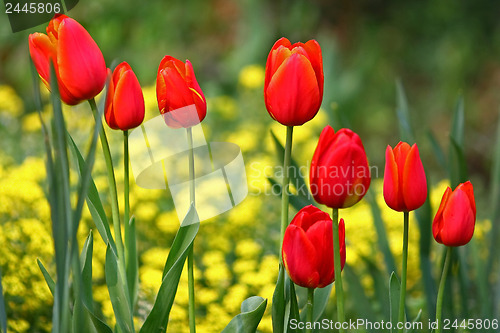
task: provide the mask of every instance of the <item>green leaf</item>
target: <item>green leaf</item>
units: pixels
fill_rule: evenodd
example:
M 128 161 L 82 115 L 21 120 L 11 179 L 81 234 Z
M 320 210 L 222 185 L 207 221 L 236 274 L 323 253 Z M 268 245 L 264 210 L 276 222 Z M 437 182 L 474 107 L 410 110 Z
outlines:
M 37 258 L 37 263 L 47 284 L 52 295 L 54 296 L 55 290 L 55 283 L 54 281 L 44 266 L 42 262 L 38 259 Z
M 296 292 L 295 291 L 295 284 L 291 280 L 287 274 L 285 274 L 285 299 L 286 303 L 285 312 L 285 332 L 297 333 L 302 331 L 298 329 L 294 330 L 289 327 L 288 323 L 293 319 L 299 321 L 301 317 L 300 315 Z
M 455 188 L 459 184 L 467 180 L 467 168 L 464 151 L 465 137 L 465 124 L 464 105 L 463 98 L 460 96 L 456 104 L 455 111 L 453 116 L 452 125 L 450 133 L 449 160 L 448 164 L 449 168 L 449 177 L 452 188 Z
M 102 238 L 105 243 L 110 245 L 114 253 L 117 253 L 116 245 L 110 230 L 109 223 L 105 212 L 97 189 L 92 177 L 90 177 L 87 198 L 87 205 L 97 229 Z M 86 164 L 76 144 L 70 136 L 69 145 L 73 154 L 76 156 L 78 163 L 78 170 L 81 176 L 87 169 Z
M 442 148 L 434 135 L 432 131 L 428 130 L 430 131 L 427 131 L 427 136 L 430 142 L 434 152 L 434 154 L 440 167 L 444 170 L 448 170 L 446 158 Z
M 193 243 L 199 228 L 199 219 L 193 204 L 189 210 L 181 225 L 175 238 L 168 256 L 165 267 L 162 282 L 153 307 L 140 331 L 140 332 L 145 333 L 165 332 L 168 324 L 168 320 L 171 308 L 173 304 L 180 278 L 189 249 Z
M 299 210 L 306 206 L 315 204 L 312 200 L 312 196 L 308 198 L 306 196 L 291 194 L 289 196 L 289 201 L 292 206 L 297 210 Z M 277 196 L 281 196 L 282 190 L 282 185 L 272 178 L 267 178 L 274 190 L 273 191 Z
M 416 323 L 420 321 L 421 320 L 422 310 L 423 309 L 420 309 L 417 314 L 417 315 L 413 321 L 412 322 L 412 323 Z M 412 325 L 413 328 L 406 330 L 407 333 L 411 333 L 418 332 L 416 325 Z
M 318 321 L 326 308 L 327 305 L 330 297 L 331 291 L 333 287 L 333 283 L 323 288 L 316 288 L 315 291 L 314 295 L 313 314 L 313 319 L 314 321 Z
M 230 322 L 224 329 L 221 333 L 255 333 L 265 311 L 267 304 L 267 300 L 261 297 L 257 296 L 253 296 L 243 301 L 241 307 L 241 313 L 235 316 Z
M 376 200 L 377 196 L 374 187 L 371 187 L 365 197 L 368 202 L 369 202 L 371 210 L 375 228 L 377 233 L 377 240 L 380 251 L 383 253 L 386 267 L 388 274 L 395 271 L 396 269 L 394 258 L 390 249 L 387 234 L 385 228 L 384 222 L 381 214 L 380 209 Z
M 403 85 L 399 79 L 396 82 L 396 111 L 399 123 L 399 128 L 401 140 L 410 143 L 414 143 L 414 135 L 411 126 L 410 118 L 410 114 L 407 100 Z
M 390 316 L 390 320 L 394 329 L 391 329 L 391 332 L 394 332 L 397 326 L 399 311 L 400 284 L 399 280 L 394 272 L 392 272 L 389 282 L 389 294 Z
M 346 281 L 349 281 L 348 287 L 348 292 L 355 301 L 356 299 L 356 311 L 358 316 L 368 321 L 373 322 L 377 321 L 374 311 L 372 307 L 373 302 L 366 294 L 360 279 L 353 269 L 347 267 L 347 264 L 343 270 Z
M 82 281 L 82 299 L 83 303 L 91 309 L 93 308 L 92 285 L 92 269 L 93 247 L 93 234 L 91 230 L 84 244 L 80 258 L 80 261 L 82 265 L 81 279 Z
M 56 74 L 52 63 L 50 63 L 51 100 L 54 112 L 53 115 L 51 132 L 52 136 L 54 157 L 53 162 L 53 169 L 47 171 L 50 175 L 49 192 L 51 208 L 52 230 L 55 248 L 56 274 L 57 278 L 54 301 L 53 322 L 54 332 L 65 332 L 68 330 L 70 321 L 69 304 L 69 286 L 68 282 L 69 274 L 69 262 L 68 257 L 72 251 L 68 250 L 69 242 L 69 237 L 72 233 L 72 213 L 70 197 L 69 168 L 67 151 L 66 130 L 59 92 Z
M 106 252 L 105 272 L 106 282 L 117 323 L 117 324 L 124 333 L 134 332 L 133 323 L 133 319 L 129 304 L 128 292 L 125 279 L 125 272 L 121 272 L 119 260 L 115 254 L 111 249 L 110 245 L 108 244 Z
M 129 289 L 129 293 L 132 303 L 135 304 L 137 299 L 138 291 L 138 283 L 139 285 L 138 276 L 138 259 L 136 245 L 136 229 L 135 218 L 136 217 L 132 216 L 129 222 L 129 232 L 126 247 L 127 253 L 127 265 L 126 269 L 127 273 L 127 284 Z
M 1 332 L 6 333 L 7 333 L 7 320 L 5 304 L 3 293 L 2 280 L 2 275 L 0 270 L 0 326 Z
M 273 294 L 272 309 L 272 315 L 273 333 L 283 333 L 285 328 L 285 308 L 286 304 L 285 299 L 285 282 L 285 274 L 283 265 L 280 264 L 278 279 L 276 285 L 275 290 Z

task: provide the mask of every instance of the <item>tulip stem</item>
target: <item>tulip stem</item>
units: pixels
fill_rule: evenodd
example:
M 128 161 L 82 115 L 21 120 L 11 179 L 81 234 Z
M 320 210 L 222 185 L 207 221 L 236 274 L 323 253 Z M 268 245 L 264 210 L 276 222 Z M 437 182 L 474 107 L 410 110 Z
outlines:
M 187 259 L 188 271 L 188 282 L 189 304 L 188 308 L 189 322 L 190 333 L 196 333 L 195 318 L 195 304 L 194 281 L 194 258 L 193 260 L 194 252 L 193 248 L 194 246 L 194 240 L 192 246 L 190 246 Z M 188 126 L 187 131 L 187 136 L 189 151 L 189 172 L 190 188 L 189 186 L 190 200 L 191 204 L 195 207 L 195 173 L 194 154 L 192 128 Z
M 121 231 L 119 211 L 118 203 L 117 190 L 112 159 L 108 142 L 104 127 L 105 126 L 101 126 L 99 134 L 107 169 L 107 176 L 108 180 L 111 199 L 112 218 L 115 236 L 115 240 L 118 253 L 117 254 L 119 260 L 123 265 L 124 251 L 123 244 L 122 240 Z M 89 102 L 95 119 L 99 118 L 99 113 L 94 99 L 90 99 Z
M 436 333 L 442 333 L 442 307 L 444 291 L 445 284 L 450 264 L 451 258 L 452 247 L 447 247 L 445 261 L 440 282 L 439 287 L 437 298 L 436 309 L 436 318 L 437 326 Z
M 405 303 L 406 291 L 407 269 L 408 247 L 409 220 L 409 212 L 404 211 L 404 224 L 403 247 L 403 254 L 402 263 L 401 282 L 400 295 L 399 310 L 399 314 L 398 319 L 399 323 L 405 323 Z M 400 328 L 399 332 L 404 332 L 404 328 Z
M 338 208 L 332 208 L 332 219 L 333 241 L 334 262 L 335 280 L 335 287 L 337 303 L 337 316 L 338 321 L 341 325 L 340 326 L 339 332 L 344 332 L 343 323 L 345 322 L 344 307 L 344 300 L 342 280 L 341 271 L 342 270 L 340 252 L 339 229 L 339 219 Z
M 284 167 L 282 183 L 282 190 L 281 223 L 280 245 L 280 249 L 279 256 L 281 265 L 282 263 L 282 250 L 284 234 L 286 229 L 288 225 L 289 197 L 289 183 L 290 179 L 289 174 L 289 170 L 291 158 L 292 142 L 293 130 L 293 126 L 287 126 L 286 136 L 286 140 L 284 156 Z
M 138 262 L 136 248 L 135 228 L 130 225 L 129 181 L 129 130 L 123 131 L 124 147 L 124 221 L 125 255 L 125 260 L 129 293 L 131 302 L 130 304 L 132 313 L 135 304 L 137 289 L 137 272 Z
M 312 332 L 313 320 L 314 298 L 314 293 L 315 289 L 313 288 L 308 288 L 307 312 L 306 327 L 306 333 L 310 333 Z

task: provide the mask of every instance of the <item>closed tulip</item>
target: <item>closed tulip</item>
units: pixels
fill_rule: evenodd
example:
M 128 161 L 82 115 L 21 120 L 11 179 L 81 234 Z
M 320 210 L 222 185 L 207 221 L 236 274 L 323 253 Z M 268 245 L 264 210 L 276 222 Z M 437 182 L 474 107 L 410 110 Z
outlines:
M 322 103 L 324 78 L 321 49 L 319 45 L 314 39 L 304 43 L 296 43 L 292 45 L 287 38 L 281 38 L 273 46 L 268 57 L 266 65 L 264 89 L 265 104 L 269 113 L 273 119 L 286 126 L 294 126 L 301 125 L 310 120 L 316 115 Z
M 181 61 L 170 56 L 165 56 L 160 63 L 157 76 L 157 86 L 156 84 L 157 99 L 160 112 L 164 117 L 166 123 L 169 127 L 176 128 L 186 128 L 191 127 L 199 123 L 205 118 L 207 109 L 206 100 L 200 87 L 197 82 L 191 62 L 187 59 L 185 64 Z
M 308 288 L 322 288 L 332 283 L 335 279 L 334 267 L 332 221 L 328 214 L 313 206 L 309 205 L 300 210 L 286 229 L 283 241 L 282 256 L 285 267 L 292 281 L 297 285 Z M 346 259 L 345 236 L 345 229 L 344 222 L 341 218 L 339 226 L 339 237 L 341 261 L 341 268 L 343 269 Z
M 362 142 L 358 135 L 349 129 L 340 129 L 336 134 L 331 126 L 326 126 L 321 133 L 318 143 L 311 162 L 310 177 L 310 185 L 312 194 L 316 201 L 331 208 L 346 208 L 358 203 L 366 193 L 371 183 L 370 172 L 366 155 Z
M 66 104 L 75 105 L 85 100 L 92 99 L 103 89 L 106 80 L 107 70 L 103 56 L 98 46 L 86 30 L 76 21 L 62 14 L 57 14 L 50 22 L 46 30 L 47 34 L 39 33 L 29 34 L 29 51 L 37 71 L 45 84 L 50 90 L 50 60 L 54 64 L 61 98 Z
M 441 203 L 433 221 L 432 231 L 436 241 L 447 246 L 461 246 L 467 244 L 471 239 L 474 232 L 476 217 L 476 207 L 472 183 L 469 181 L 461 184 L 453 191 L 448 186 L 442 198 Z
M 144 99 L 141 87 L 136 76 L 128 63 L 123 62 L 116 67 L 111 76 L 107 93 L 105 108 L 105 118 L 108 125 L 113 129 L 119 129 L 123 131 L 135 128 L 141 124 L 144 118 L 145 112 L 145 106 Z
M 399 142 L 393 150 L 389 145 L 386 150 L 386 158 L 383 193 L 387 205 L 394 210 L 399 211 L 411 211 L 416 209 L 423 205 L 427 197 L 427 186 L 425 172 L 419 154 L 418 146 L 415 144 L 412 146 L 405 142 Z

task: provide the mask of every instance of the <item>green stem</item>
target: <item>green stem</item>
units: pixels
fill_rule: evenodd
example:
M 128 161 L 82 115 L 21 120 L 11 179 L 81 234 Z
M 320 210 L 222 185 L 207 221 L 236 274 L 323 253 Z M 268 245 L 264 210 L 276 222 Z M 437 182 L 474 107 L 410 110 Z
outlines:
M 282 188 L 281 225 L 280 244 L 279 260 L 282 265 L 282 250 L 284 234 L 286 229 L 288 225 L 289 197 L 289 170 L 291 158 L 292 143 L 293 131 L 293 126 L 287 126 L 286 136 L 286 140 L 284 158 L 284 166 L 282 184 Z
M 338 321 L 341 325 L 339 332 L 344 332 L 342 325 L 345 321 L 344 306 L 344 298 L 342 281 L 341 270 L 342 269 L 341 262 L 340 252 L 339 229 L 339 222 L 338 209 L 333 207 L 332 212 L 333 247 L 334 257 L 335 285 L 335 289 L 337 302 L 337 311 Z
M 403 247 L 403 254 L 402 263 L 401 282 L 400 297 L 399 308 L 399 313 L 398 320 L 401 324 L 405 322 L 405 305 L 406 291 L 407 269 L 408 247 L 409 218 L 409 212 L 404 212 L 404 224 Z M 400 328 L 399 332 L 404 332 L 404 328 Z
M 445 284 L 451 260 L 451 256 L 452 248 L 447 246 L 446 256 L 444 265 L 438 291 L 436 309 L 436 319 L 437 325 L 436 333 L 442 333 L 442 307 Z
M 123 136 L 124 142 L 124 207 L 124 221 L 125 225 L 124 229 L 125 235 L 125 243 L 128 244 L 129 230 L 130 232 L 129 223 L 130 218 L 129 207 L 129 161 L 128 134 L 128 130 L 123 131 L 124 137 Z
M 194 245 L 194 241 L 189 250 L 187 259 L 188 271 L 189 307 L 188 306 L 189 319 L 189 323 L 190 333 L 196 333 L 195 318 L 195 306 L 194 283 L 194 251 L 193 249 Z M 194 157 L 193 140 L 192 129 L 190 126 L 187 130 L 187 135 L 189 151 L 189 172 L 190 186 L 189 190 L 190 194 L 190 200 L 192 205 L 195 206 L 195 172 Z
M 123 262 L 124 254 L 123 244 L 122 240 L 121 231 L 118 201 L 116 183 L 112 159 L 108 142 L 104 128 L 104 126 L 102 126 L 99 133 L 104 157 L 105 159 L 107 170 L 107 174 L 111 199 L 112 218 L 115 236 L 115 240 L 117 248 L 118 253 L 117 254 L 121 262 Z M 89 101 L 94 117 L 96 121 L 99 116 L 96 104 L 94 99 L 89 100 Z
M 308 325 L 306 323 L 306 333 L 312 333 L 313 318 L 314 300 L 314 293 L 315 289 L 313 288 L 308 288 L 308 292 L 307 309 L 307 317 L 306 321 Z

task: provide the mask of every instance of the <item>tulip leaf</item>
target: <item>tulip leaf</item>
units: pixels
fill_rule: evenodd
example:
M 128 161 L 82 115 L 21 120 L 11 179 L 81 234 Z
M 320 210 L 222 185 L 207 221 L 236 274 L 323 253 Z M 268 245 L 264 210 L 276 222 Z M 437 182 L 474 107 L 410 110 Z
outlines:
M 94 180 L 90 176 L 87 198 L 87 205 L 91 214 L 92 218 L 101 237 L 105 243 L 110 245 L 114 253 L 117 253 L 116 246 L 112 235 L 110 229 L 108 220 L 97 189 Z M 78 170 L 81 176 L 86 169 L 85 161 L 73 139 L 70 136 L 69 145 L 73 154 L 76 156 L 78 163 Z
M 394 329 L 391 329 L 391 332 L 395 332 L 395 329 L 397 326 L 399 311 L 399 305 L 400 289 L 401 289 L 399 280 L 397 277 L 395 272 L 392 272 L 389 282 L 389 294 L 390 316 L 390 320 Z
M 2 279 L 2 275 L 0 270 L 0 328 L 1 332 L 6 333 L 7 333 L 7 318 L 6 314 L 5 303 L 3 294 Z
M 369 202 L 371 210 L 375 228 L 377 233 L 377 240 L 380 251 L 382 252 L 384 256 L 385 264 L 388 274 L 395 271 L 396 269 L 394 258 L 390 249 L 386 231 L 383 219 L 381 213 L 380 208 L 376 200 L 377 194 L 373 186 L 368 190 L 366 197 L 364 198 Z
M 118 258 L 112 250 L 109 244 L 108 244 L 106 252 L 105 273 L 106 281 L 117 324 L 123 333 L 134 332 L 133 325 L 133 319 L 129 304 L 130 301 L 128 297 L 128 290 L 126 286 L 125 275 L 121 268 L 124 266 L 120 263 Z
M 129 288 L 129 294 L 133 305 L 136 303 L 138 290 L 138 261 L 136 245 L 136 230 L 135 217 L 131 216 L 129 223 L 129 228 L 128 239 L 126 239 L 127 244 L 126 245 L 127 265 L 126 269 L 127 273 L 127 284 Z
M 287 274 L 285 274 L 285 300 L 286 304 L 285 309 L 285 321 L 284 319 L 285 327 L 285 332 L 296 333 L 302 332 L 298 329 L 291 329 L 288 324 L 292 319 L 298 321 L 300 320 L 300 315 L 296 292 L 295 291 L 295 284 L 291 280 Z
M 50 80 L 51 100 L 53 108 L 53 114 L 51 131 L 53 147 L 53 156 L 48 156 L 49 161 L 53 157 L 53 162 L 49 164 L 53 167 L 47 170 L 49 181 L 49 201 L 51 209 L 52 230 L 55 249 L 56 275 L 56 289 L 54 302 L 53 319 L 54 331 L 64 332 L 68 331 L 70 322 L 69 301 L 69 285 L 67 282 L 69 278 L 69 263 L 68 256 L 72 253 L 68 249 L 70 236 L 73 232 L 73 224 L 70 196 L 69 167 L 67 151 L 66 130 L 58 86 L 58 81 L 53 64 L 50 61 Z
M 428 130 L 430 131 L 427 131 L 427 136 L 431 144 L 432 149 L 433 147 L 434 154 L 440 167 L 444 170 L 447 170 L 447 163 L 445 155 L 442 148 L 436 138 L 432 131 Z
M 55 283 L 54 281 L 44 266 L 42 262 L 38 259 L 37 258 L 37 263 L 40 269 L 48 287 L 52 295 L 54 296 L 55 290 Z
M 82 265 L 81 280 L 82 278 L 82 299 L 83 303 L 87 305 L 91 309 L 93 308 L 92 285 L 92 268 L 93 246 L 93 234 L 91 230 L 84 244 L 80 257 L 80 262 Z
M 272 317 L 273 333 L 283 333 L 285 329 L 285 308 L 286 304 L 285 299 L 285 273 L 284 268 L 282 264 L 280 264 L 278 279 L 276 285 L 275 290 L 273 294 L 272 307 Z
M 415 142 L 410 120 L 410 114 L 407 100 L 403 85 L 399 79 L 396 82 L 396 111 L 399 123 L 399 128 L 401 140 L 406 142 L 411 143 Z
M 243 301 L 241 307 L 241 313 L 235 316 L 230 322 L 224 329 L 221 333 L 255 333 L 265 311 L 267 304 L 267 300 L 261 297 L 257 296 L 253 296 Z
M 331 291 L 333 287 L 333 283 L 323 288 L 316 288 L 314 296 L 313 315 L 313 319 L 314 321 L 318 321 L 322 315 L 328 303 L 330 297 Z
M 423 309 L 420 309 L 417 314 L 417 315 L 413 321 L 412 322 L 412 323 L 416 323 L 420 321 L 421 320 L 422 310 Z M 417 326 L 415 325 L 411 325 L 412 328 L 411 328 L 407 330 L 406 329 L 406 333 L 411 333 L 418 332 L 417 330 Z M 433 318 L 432 316 L 431 318 Z
M 353 269 L 347 266 L 347 263 L 344 267 L 343 272 L 346 281 L 349 281 L 348 287 L 348 291 L 352 298 L 356 300 L 357 305 L 356 309 L 358 316 L 367 320 L 368 321 L 373 322 L 377 320 L 374 311 L 372 307 L 373 302 L 366 294 L 360 279 Z
M 183 268 L 187 257 L 188 251 L 192 245 L 197 233 L 199 229 L 199 218 L 193 205 L 192 204 L 178 231 L 171 248 L 165 266 L 162 282 L 153 307 L 140 331 L 144 333 L 165 332 L 167 328 L 170 311 L 173 304 L 176 293 Z
M 467 169 L 464 151 L 465 137 L 464 131 L 465 125 L 465 120 L 464 101 L 462 96 L 457 101 L 451 127 L 450 133 L 449 162 L 448 161 L 449 169 L 449 175 L 452 188 L 455 188 L 458 184 L 467 180 Z

